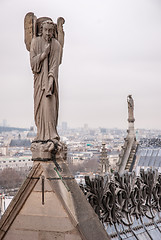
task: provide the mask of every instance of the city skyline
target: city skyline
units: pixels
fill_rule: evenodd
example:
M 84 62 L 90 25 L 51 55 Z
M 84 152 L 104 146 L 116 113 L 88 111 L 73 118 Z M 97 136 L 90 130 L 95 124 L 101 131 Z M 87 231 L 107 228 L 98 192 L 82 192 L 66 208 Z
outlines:
M 0 49 L 1 53 L 0 62 L 1 66 L 0 77 L 1 81 L 0 98 L 0 123 L 6 118 L 10 126 L 21 127 L 28 127 L 34 124 L 33 103 L 33 77 L 30 69 L 29 56 L 24 43 L 24 31 L 23 27 L 25 14 L 31 11 L 38 17 L 45 16 L 50 16 L 55 21 L 59 16 L 63 16 L 65 19 L 64 29 L 65 33 L 65 40 L 63 60 L 59 73 L 59 92 L 60 96 L 59 119 L 59 123 L 66 122 L 72 127 L 80 127 L 87 123 L 90 127 L 120 128 L 127 129 L 127 95 L 132 94 L 135 104 L 135 128 L 161 129 L 161 96 L 160 92 L 161 86 L 161 17 L 160 13 L 161 3 L 159 0 L 127 1 L 128 0 L 117 1 L 76 1 L 70 0 L 67 2 L 63 0 L 57 0 L 53 2 L 49 0 L 44 3 L 37 1 L 21 1 L 15 0 L 13 1 L 1 1 L 0 5 L 1 9 L 1 22 L 2 36 L 0 40 Z

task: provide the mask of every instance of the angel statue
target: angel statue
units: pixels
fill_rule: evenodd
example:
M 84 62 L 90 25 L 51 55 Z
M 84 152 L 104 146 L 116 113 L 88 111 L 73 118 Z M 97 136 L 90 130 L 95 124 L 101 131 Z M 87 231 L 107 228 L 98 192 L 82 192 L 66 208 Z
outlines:
M 31 67 L 34 77 L 34 116 L 35 122 L 37 129 L 37 135 L 31 146 L 31 150 L 33 151 L 40 147 L 42 152 L 51 152 L 54 148 L 54 144 L 57 143 L 58 144 L 60 139 L 57 132 L 58 112 L 59 105 L 58 88 L 58 74 L 59 66 L 62 60 L 63 47 L 64 43 L 64 36 L 63 25 L 65 21 L 62 17 L 57 19 L 57 24 L 54 23 L 51 18 L 47 17 L 36 18 L 36 16 L 32 13 L 27 13 L 25 17 L 24 23 L 25 33 L 25 42 L 27 50 L 30 52 L 30 61 Z
M 128 107 L 128 121 L 130 122 L 134 122 L 135 121 L 134 116 L 134 102 L 132 96 L 133 95 L 128 95 L 127 99 Z

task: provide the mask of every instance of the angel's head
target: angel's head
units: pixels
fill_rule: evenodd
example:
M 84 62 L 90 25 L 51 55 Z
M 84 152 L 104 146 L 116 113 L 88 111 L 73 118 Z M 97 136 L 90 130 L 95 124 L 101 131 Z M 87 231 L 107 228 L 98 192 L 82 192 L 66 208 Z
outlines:
M 54 24 L 52 20 L 47 20 L 43 22 L 42 23 L 42 37 L 46 40 L 44 41 L 50 42 L 53 36 L 54 32 Z

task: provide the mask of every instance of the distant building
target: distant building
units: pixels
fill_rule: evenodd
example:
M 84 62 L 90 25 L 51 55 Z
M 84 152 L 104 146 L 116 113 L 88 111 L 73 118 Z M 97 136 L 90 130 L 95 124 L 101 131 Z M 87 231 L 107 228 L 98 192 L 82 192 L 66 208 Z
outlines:
M 37 134 L 36 133 L 34 130 L 34 128 L 35 127 L 31 126 L 29 132 L 27 134 L 27 138 L 30 139 L 31 143 L 33 141 Z
M 30 140 L 26 139 L 12 139 L 9 145 L 10 148 L 15 147 L 20 147 L 29 148 L 31 144 Z
M 33 160 L 32 162 L 31 157 L 25 156 L 16 156 L 14 157 L 1 157 L 0 160 L 0 170 L 2 170 L 6 168 L 13 168 L 17 170 L 26 170 L 33 166 Z
M 100 128 L 100 132 L 103 134 L 106 134 L 107 131 L 106 128 Z
M 17 156 L 17 154 L 22 156 L 23 155 L 31 155 L 30 147 L 31 143 L 32 142 L 28 139 L 21 139 L 21 138 L 20 134 L 18 139 L 12 139 L 10 142 L 8 149 L 8 154 L 11 156 Z
M 85 160 L 90 160 L 93 155 L 93 153 L 91 152 L 72 152 L 74 153 L 69 153 L 68 155 L 69 159 L 70 157 L 69 162 L 73 163 L 73 165 L 81 164 L 84 163 Z
M 0 148 L 0 156 L 4 156 L 8 155 L 8 147 L 7 146 L 3 146 L 1 147 Z
M 110 168 L 109 164 L 109 160 L 107 154 L 107 150 L 105 146 L 105 143 L 102 143 L 102 145 L 100 155 L 99 167 L 98 172 L 101 173 L 99 174 L 103 176 L 108 173 L 109 173 L 109 168 Z

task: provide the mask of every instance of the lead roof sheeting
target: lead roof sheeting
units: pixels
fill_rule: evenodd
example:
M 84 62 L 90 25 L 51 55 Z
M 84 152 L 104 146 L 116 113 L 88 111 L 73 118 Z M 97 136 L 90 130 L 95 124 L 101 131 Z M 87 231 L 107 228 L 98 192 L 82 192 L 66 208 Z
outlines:
M 142 219 L 144 223 L 144 224 L 148 224 L 152 222 L 152 220 L 145 216 L 143 216 Z M 147 212 L 147 215 L 151 217 L 151 216 L 150 212 Z M 141 222 L 140 223 L 141 225 Z
M 108 234 L 111 235 L 116 233 L 116 231 L 114 225 L 107 224 L 109 225 L 106 227 L 105 228 Z
M 153 165 L 155 158 L 151 156 L 147 156 L 146 159 L 145 164 L 144 162 L 144 166 L 153 166 Z
M 128 238 L 126 239 L 128 240 L 135 240 L 137 239 L 133 236 L 132 236 Z
M 148 157 L 147 160 L 146 166 L 150 166 L 148 167 L 153 166 L 154 166 L 155 160 L 155 158 L 153 157 Z
M 161 162 L 161 158 L 159 157 L 160 158 L 156 158 L 156 160 L 154 164 L 155 167 L 159 167 Z
M 147 166 L 152 167 L 160 167 L 161 165 L 161 157 L 155 156 L 157 157 L 151 156 L 152 157 L 146 156 L 148 157 L 140 156 L 138 162 L 139 163 L 136 165 L 141 166 L 149 167 Z
M 155 221 L 161 220 L 161 217 L 160 214 L 161 216 L 160 212 L 156 212 L 155 217 Z
M 158 240 L 161 239 L 161 234 L 158 229 L 155 228 L 155 229 L 150 230 L 149 233 L 154 240 Z
M 159 151 L 159 149 L 154 149 L 152 153 L 152 156 L 156 157 L 158 155 Z
M 150 225 L 145 227 L 150 235 L 151 237 L 151 238 L 150 238 L 146 231 L 143 227 L 143 226 L 139 224 L 142 222 L 138 221 L 135 221 L 138 223 L 135 225 L 141 226 L 140 228 L 136 229 L 135 230 L 132 226 L 132 228 L 135 234 L 139 240 L 152 240 L 150 239 L 152 238 L 153 240 L 157 240 L 161 239 L 161 233 L 154 225 Z M 132 231 L 130 231 L 126 233 L 120 233 L 120 235 L 122 239 L 131 240 L 136 240 L 136 239 Z M 114 236 L 112 237 L 111 238 L 111 239 L 116 240 L 118 239 L 119 240 L 119 237 Z M 118 228 L 118 224 L 116 224 L 117 229 L 119 230 L 121 230 L 121 227 L 120 229 Z M 145 217 L 143 220 L 144 224 L 145 222 Z M 107 229 L 106 229 L 109 235 L 110 235 Z M 158 226 L 159 228 L 159 224 L 157 224 Z M 130 230 L 129 227 L 128 229 Z M 116 230 L 115 233 L 116 235 Z
M 138 226 L 139 224 L 140 226 L 140 222 L 139 221 L 135 219 L 132 226 L 134 228 Z
M 161 149 L 159 149 L 158 156 L 160 156 L 161 158 Z
M 139 160 L 138 161 L 138 166 L 144 166 L 145 158 L 144 156 L 140 156 Z
M 142 156 L 146 156 L 147 154 L 147 149 L 141 149 L 140 153 L 138 153 Z
M 147 233 L 145 232 L 138 234 L 137 236 L 139 240 L 151 240 Z
M 152 149 L 148 149 L 147 152 L 146 156 L 152 156 L 153 149 L 152 151 Z
M 154 168 L 157 164 L 159 160 L 159 164 L 161 162 L 161 158 L 159 156 L 158 158 L 158 154 L 155 158 L 154 165 L 153 164 Z

